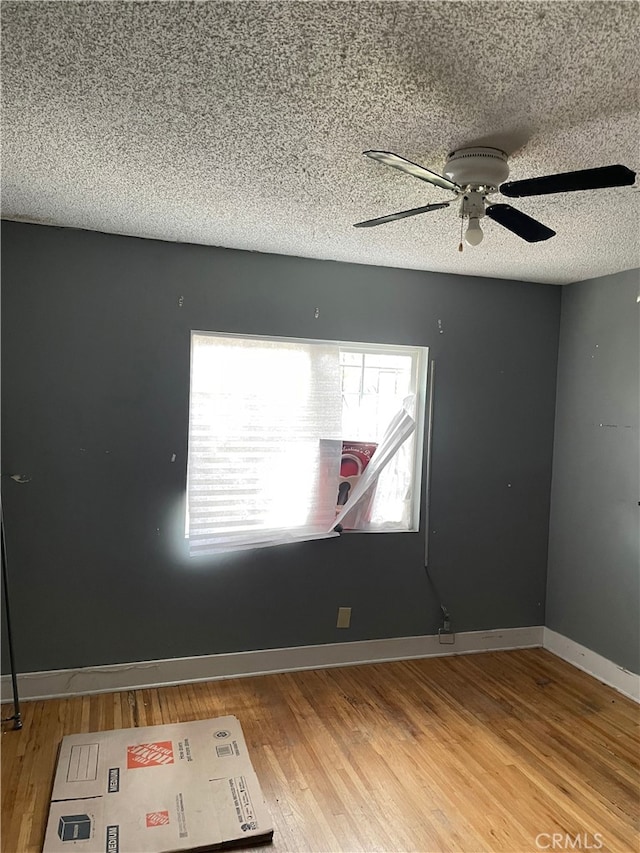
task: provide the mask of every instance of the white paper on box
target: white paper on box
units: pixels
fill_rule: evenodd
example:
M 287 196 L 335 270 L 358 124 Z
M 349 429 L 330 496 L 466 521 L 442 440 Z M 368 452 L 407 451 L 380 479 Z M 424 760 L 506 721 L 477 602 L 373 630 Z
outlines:
M 81 853 L 169 853 L 175 851 L 213 850 L 228 846 L 254 844 L 272 840 L 273 829 L 256 775 L 252 767 L 239 721 L 233 715 L 210 720 L 69 736 L 62 740 L 55 775 L 43 853 L 61 853 L 77 850 Z

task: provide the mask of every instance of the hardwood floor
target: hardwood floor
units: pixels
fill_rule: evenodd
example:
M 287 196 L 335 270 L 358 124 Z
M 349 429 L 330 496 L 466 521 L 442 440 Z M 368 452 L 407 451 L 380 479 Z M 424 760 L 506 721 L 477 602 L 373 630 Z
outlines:
M 58 743 L 64 734 L 183 721 L 233 714 L 239 718 L 275 826 L 273 853 L 319 851 L 441 851 L 476 853 L 481 851 L 598 850 L 629 852 L 640 849 L 640 709 L 636 704 L 543 650 L 531 649 L 283 674 L 23 704 L 23 731 L 4 730 L 2 740 L 2 853 L 27 853 L 41 850 Z

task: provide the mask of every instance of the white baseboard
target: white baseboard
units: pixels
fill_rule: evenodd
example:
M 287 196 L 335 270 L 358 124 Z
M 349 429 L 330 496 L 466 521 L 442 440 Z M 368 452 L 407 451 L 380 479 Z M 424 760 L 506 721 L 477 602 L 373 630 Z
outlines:
M 544 626 L 543 633 L 543 647 L 574 666 L 582 670 L 640 704 L 640 675 L 631 672 L 582 645 Z
M 30 700 L 159 687 L 194 682 L 304 670 L 491 651 L 542 646 L 543 626 L 534 626 L 470 632 L 455 634 L 455 644 L 440 644 L 438 635 L 382 639 L 242 652 L 119 664 L 61 670 L 23 673 L 18 675 L 18 688 L 21 699 Z M 3 675 L 0 684 L 1 702 L 11 701 L 11 678 Z

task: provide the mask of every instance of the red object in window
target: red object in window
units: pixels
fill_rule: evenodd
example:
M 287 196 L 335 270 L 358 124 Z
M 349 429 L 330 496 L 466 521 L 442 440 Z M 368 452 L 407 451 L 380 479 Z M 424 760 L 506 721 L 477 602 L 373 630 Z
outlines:
M 337 512 L 339 512 L 346 503 L 352 491 L 372 457 L 377 447 L 377 443 L 350 441 L 343 441 L 339 483 L 337 499 Z M 369 520 L 369 514 L 375 490 L 374 488 L 368 499 L 368 505 L 364 513 L 359 513 L 360 519 Z M 344 529 L 354 529 L 348 525 L 353 512 L 349 512 L 343 525 Z

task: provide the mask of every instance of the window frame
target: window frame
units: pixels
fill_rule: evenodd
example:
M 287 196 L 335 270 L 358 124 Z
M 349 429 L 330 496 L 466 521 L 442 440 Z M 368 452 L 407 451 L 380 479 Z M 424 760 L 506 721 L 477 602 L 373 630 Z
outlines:
M 429 439 L 426 429 L 428 377 L 431 350 L 428 346 L 413 344 L 395 344 L 275 335 L 263 335 L 193 329 L 190 331 L 189 398 L 187 420 L 188 442 L 191 423 L 191 392 L 194 352 L 194 336 L 207 336 L 232 339 L 290 343 L 302 343 L 337 346 L 340 351 L 368 354 L 411 356 L 411 368 L 410 385 L 415 396 L 415 410 L 413 414 L 416 426 L 414 432 L 414 455 L 412 477 L 412 504 L 409 525 L 405 527 L 376 527 L 347 530 L 343 533 L 376 533 L 418 533 L 420 529 L 423 479 L 426 475 L 424 466 L 429 450 L 427 446 Z M 189 540 L 189 451 L 187 447 L 187 465 L 185 489 L 185 540 Z

